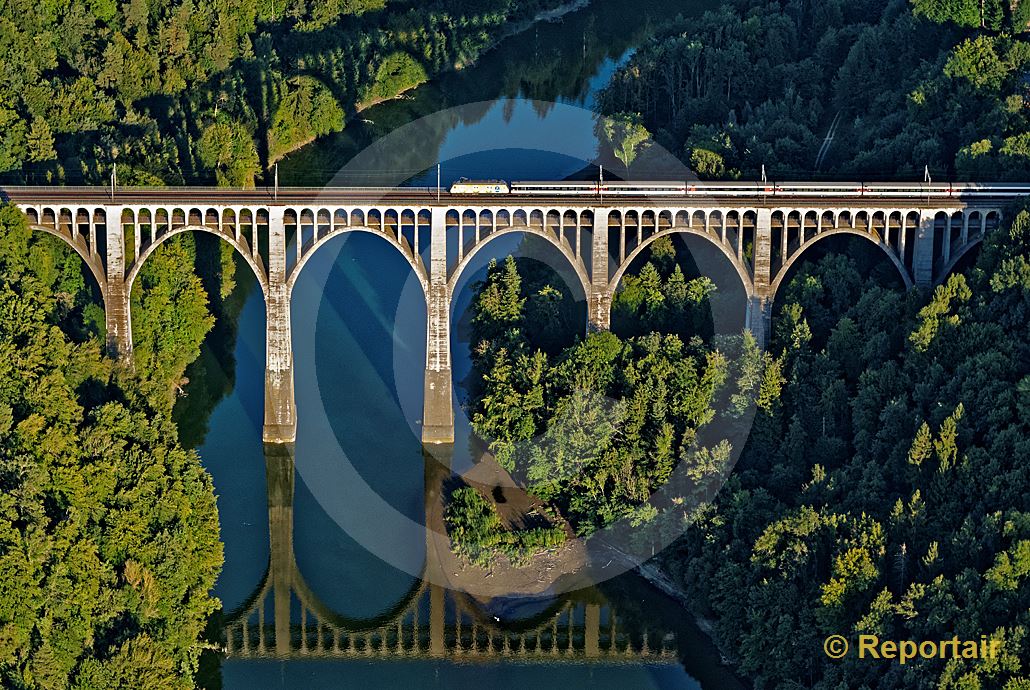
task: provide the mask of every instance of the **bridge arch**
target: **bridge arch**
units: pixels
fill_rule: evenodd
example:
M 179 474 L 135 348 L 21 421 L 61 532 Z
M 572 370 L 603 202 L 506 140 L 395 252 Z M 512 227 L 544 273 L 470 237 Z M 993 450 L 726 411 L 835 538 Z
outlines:
M 845 235 L 860 236 L 882 249 L 897 269 L 907 289 L 913 288 L 913 282 L 907 270 L 891 246 L 874 233 L 855 229 L 851 227 L 837 227 L 839 228 L 824 231 L 805 241 L 783 262 L 770 286 L 770 298 L 774 299 L 782 282 L 788 274 L 793 265 L 805 254 L 808 249 L 823 239 Z M 866 216 L 870 228 L 872 221 L 872 214 Z
M 234 248 L 238 254 L 243 257 L 254 273 L 262 290 L 263 295 L 267 298 L 269 288 L 267 274 L 261 262 L 260 257 L 255 257 L 251 252 L 250 248 L 224 232 L 206 225 L 189 224 L 174 228 L 174 209 L 168 217 L 173 226 L 161 234 L 140 251 L 129 266 L 125 279 L 126 289 L 130 294 L 134 282 L 146 261 L 156 250 L 164 242 L 174 236 L 190 232 L 200 232 L 214 235 Z
M 635 259 L 651 244 L 659 238 L 674 235 L 688 235 L 703 238 L 717 248 L 721 252 L 734 268 L 740 280 L 746 296 L 749 298 L 753 296 L 754 286 L 751 276 L 731 248 L 710 233 L 696 228 L 692 225 L 686 226 L 676 225 L 670 228 L 658 231 L 643 240 L 626 256 L 624 261 L 619 265 L 608 284 L 606 291 L 609 296 L 613 296 L 623 276 Z M 741 223 L 745 214 L 741 213 Z M 706 222 L 702 227 L 708 226 Z
M 967 254 L 982 243 L 988 230 L 999 226 L 1002 220 L 1002 214 L 999 210 L 976 210 L 962 212 L 962 219 L 952 217 L 952 223 L 959 219 L 962 225 L 959 237 L 960 243 L 943 264 L 939 274 L 935 276 L 934 285 L 943 284 L 959 263 L 964 259 Z
M 429 279 L 424 265 L 420 257 L 412 251 L 410 247 L 397 241 L 384 231 L 362 224 L 350 224 L 339 226 L 334 223 L 332 229 L 324 235 L 318 237 L 310 244 L 300 246 L 300 257 L 294 265 L 288 270 L 287 281 L 287 290 L 291 293 L 304 267 L 315 253 L 332 240 L 349 232 L 359 232 L 371 234 L 382 239 L 399 252 L 412 269 L 422 289 L 424 295 L 428 294 Z M 353 218 L 356 213 L 364 220 L 365 215 L 358 210 L 349 215 Z M 299 244 L 302 239 L 298 234 L 297 240 Z M 338 210 L 336 214 L 342 213 Z
M 447 284 L 448 288 L 448 294 L 453 294 L 465 270 L 477 254 L 484 248 L 500 237 L 518 233 L 541 237 L 560 252 L 574 271 L 580 282 L 584 297 L 589 297 L 591 288 L 591 281 L 582 260 L 577 257 L 566 243 L 547 230 L 546 226 L 536 227 L 531 225 L 514 224 L 500 229 L 495 229 L 472 246 L 468 252 L 463 255 L 450 271 Z M 512 219 L 532 217 L 524 210 L 520 209 L 509 215 Z M 504 212 L 498 212 L 494 217 L 498 217 Z
M 410 619 L 419 617 L 418 610 L 426 605 L 424 598 L 430 589 L 431 581 L 422 573 L 395 603 L 373 616 L 357 618 L 339 613 L 324 603 L 305 581 L 295 561 L 289 557 L 289 564 L 278 561 L 271 555 L 264 575 L 248 598 L 225 616 L 226 628 L 238 627 L 266 609 L 269 596 L 288 598 L 289 593 L 294 595 L 301 606 L 302 616 L 311 613 L 316 620 L 308 622 L 308 627 L 320 630 L 335 628 L 348 635 L 374 637 L 397 629 Z M 485 632 L 500 637 L 507 635 L 534 635 L 550 630 L 557 624 L 557 618 L 565 616 L 562 624 L 566 626 L 572 622 L 573 609 L 587 603 L 599 603 L 590 598 L 582 599 L 573 592 L 564 592 L 529 616 L 501 621 L 492 615 L 473 597 L 460 589 L 447 588 L 447 595 L 451 599 L 454 615 L 463 615 Z M 287 567 L 286 577 L 276 577 L 275 568 Z M 276 592 L 278 583 L 286 586 L 286 592 Z M 279 555 L 290 557 L 291 553 Z
M 536 632 L 550 627 L 557 616 L 566 611 L 577 603 L 573 592 L 564 592 L 557 596 L 548 604 L 529 616 L 501 621 L 495 618 L 473 597 L 466 592 L 453 588 L 450 593 L 456 607 L 479 625 L 498 634 L 510 633 L 521 634 Z
M 106 307 L 108 300 L 106 256 L 102 252 L 100 226 L 105 226 L 107 216 L 105 208 L 94 206 L 47 204 L 36 206 L 19 205 L 20 209 L 25 216 L 30 231 L 43 233 L 57 238 L 74 251 L 81 258 L 99 287 Z
M 34 232 L 40 232 L 58 238 L 78 255 L 89 270 L 100 289 L 105 308 L 109 300 L 107 287 L 106 270 L 98 255 L 92 255 L 88 247 L 81 243 L 74 240 L 59 230 L 48 226 L 29 222 L 29 229 Z
M 324 603 L 305 581 L 298 567 L 294 561 L 291 576 L 291 586 L 302 606 L 316 615 L 320 621 L 339 627 L 350 632 L 369 633 L 379 630 L 403 617 L 411 607 L 416 606 L 427 588 L 427 580 L 421 577 L 415 579 L 410 587 L 395 603 L 374 616 L 366 618 L 355 618 L 338 613 Z

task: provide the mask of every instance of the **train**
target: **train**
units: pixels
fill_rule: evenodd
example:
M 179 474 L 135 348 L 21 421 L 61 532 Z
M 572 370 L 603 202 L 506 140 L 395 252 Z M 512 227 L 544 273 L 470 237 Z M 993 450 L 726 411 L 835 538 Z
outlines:
M 803 182 L 665 182 L 542 182 L 490 180 L 476 181 L 463 178 L 450 186 L 451 194 L 493 195 L 602 197 L 606 196 L 659 197 L 807 197 L 874 197 L 925 198 L 1012 197 L 1030 195 L 1030 183 L 936 183 L 886 182 L 874 183 L 852 182 L 813 183 Z
M 462 178 L 452 184 L 449 191 L 453 194 L 506 194 L 511 193 L 511 189 L 507 182 L 500 180 L 481 180 L 477 181 L 466 178 Z

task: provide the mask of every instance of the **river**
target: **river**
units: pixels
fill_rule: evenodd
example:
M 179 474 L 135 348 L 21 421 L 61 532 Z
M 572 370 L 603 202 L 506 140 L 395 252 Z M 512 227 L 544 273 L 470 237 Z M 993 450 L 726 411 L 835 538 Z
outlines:
M 211 670 L 225 688 L 450 688 L 462 685 L 501 688 L 683 688 L 710 690 L 737 686 L 712 647 L 684 610 L 632 573 L 587 590 L 534 601 L 477 601 L 423 582 L 421 574 L 431 561 L 423 531 L 433 501 L 447 477 L 436 458 L 424 456 L 419 440 L 426 330 L 422 292 L 403 257 L 377 237 L 360 233 L 336 238 L 313 256 L 296 284 L 293 312 L 298 439 L 291 454 L 261 444 L 265 323 L 263 298 L 241 263 L 237 291 L 241 304 L 235 329 L 217 329 L 195 374 L 226 382 L 224 395 L 214 406 L 197 448 L 216 485 L 226 563 L 216 587 L 232 649 Z M 342 132 L 294 152 L 279 164 L 283 185 L 369 184 L 373 174 L 416 185 L 435 185 L 436 169 L 386 160 L 376 172 L 344 166 L 375 140 L 438 110 L 489 100 L 446 120 L 428 144 L 442 164 L 444 183 L 461 176 L 557 180 L 580 170 L 597 155 L 597 143 L 588 113 L 597 92 L 660 21 L 706 4 L 601 0 L 554 23 L 540 24 L 505 40 L 472 67 L 446 74 L 397 100 L 372 107 Z M 461 323 L 471 297 L 470 284 L 483 275 L 487 261 L 517 249 L 518 236 L 497 241 L 479 255 L 456 291 L 453 342 L 456 405 L 461 401 L 470 358 Z M 457 472 L 468 468 L 467 423 L 459 413 L 456 451 L 442 460 Z

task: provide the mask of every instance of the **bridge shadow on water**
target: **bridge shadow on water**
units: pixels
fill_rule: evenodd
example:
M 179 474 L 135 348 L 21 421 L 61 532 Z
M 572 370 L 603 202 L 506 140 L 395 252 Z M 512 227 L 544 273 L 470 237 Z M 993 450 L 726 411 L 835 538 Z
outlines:
M 250 597 L 234 611 L 226 615 L 223 630 L 224 650 L 228 659 L 363 658 L 435 658 L 475 662 L 510 658 L 527 661 L 589 660 L 669 664 L 676 661 L 674 633 L 654 624 L 648 630 L 639 619 L 629 625 L 597 588 L 533 602 L 533 606 L 496 606 L 440 584 L 435 548 L 424 549 L 421 576 L 394 592 L 395 599 L 377 611 L 348 616 L 326 603 L 330 597 L 310 586 L 315 576 L 298 565 L 294 520 L 299 501 L 295 449 L 289 446 L 265 447 L 270 555 L 266 573 Z M 446 459 L 426 453 L 423 460 L 425 522 L 438 523 L 444 482 L 452 475 Z M 352 589 L 364 578 L 372 590 L 379 589 L 378 600 L 391 585 L 376 574 L 339 570 L 327 573 L 336 588 Z

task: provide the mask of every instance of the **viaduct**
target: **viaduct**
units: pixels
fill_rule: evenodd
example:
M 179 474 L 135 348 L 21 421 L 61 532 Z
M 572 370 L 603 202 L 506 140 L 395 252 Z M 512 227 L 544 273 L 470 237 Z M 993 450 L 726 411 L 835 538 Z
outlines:
M 114 355 L 127 360 L 132 354 L 130 292 L 144 262 L 164 240 L 184 232 L 210 232 L 231 245 L 252 268 L 263 291 L 267 313 L 264 440 L 275 444 L 295 441 L 297 420 L 294 392 L 290 311 L 292 290 L 307 260 L 333 237 L 356 230 L 380 236 L 404 256 L 426 294 L 427 343 L 422 441 L 429 444 L 454 442 L 450 338 L 452 298 L 462 274 L 475 255 L 497 237 L 513 233 L 536 235 L 554 246 L 573 269 L 588 304 L 588 329 L 608 329 L 612 298 L 627 267 L 657 238 L 673 234 L 698 235 L 719 250 L 739 277 L 747 298 L 745 323 L 763 346 L 768 339 L 773 301 L 790 268 L 814 245 L 830 236 L 856 235 L 880 247 L 907 287 L 929 288 L 946 277 L 960 259 L 1000 222 L 1003 198 L 799 197 L 753 197 L 715 198 L 667 196 L 618 197 L 601 201 L 594 197 L 432 194 L 423 190 L 359 188 L 248 190 L 197 188 L 138 189 L 10 187 L 0 189 L 0 198 L 15 204 L 25 213 L 32 228 L 59 237 L 80 255 L 99 284 L 104 299 L 108 343 Z

